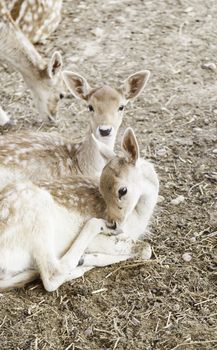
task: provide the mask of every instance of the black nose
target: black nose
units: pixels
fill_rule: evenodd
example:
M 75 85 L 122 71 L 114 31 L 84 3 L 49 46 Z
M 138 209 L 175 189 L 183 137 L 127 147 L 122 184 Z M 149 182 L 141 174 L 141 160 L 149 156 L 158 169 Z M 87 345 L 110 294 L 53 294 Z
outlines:
M 99 129 L 100 135 L 104 137 L 109 135 L 111 132 L 112 128 L 107 129 L 103 129 L 99 127 Z
M 109 223 L 107 222 L 106 226 L 110 229 L 114 230 L 118 227 L 117 226 L 116 222 Z

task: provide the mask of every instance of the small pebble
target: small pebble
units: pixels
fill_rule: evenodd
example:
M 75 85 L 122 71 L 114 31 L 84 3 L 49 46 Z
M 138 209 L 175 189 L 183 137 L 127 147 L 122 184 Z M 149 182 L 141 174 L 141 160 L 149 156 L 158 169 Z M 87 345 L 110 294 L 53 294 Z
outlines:
M 180 305 L 178 304 L 174 304 L 173 309 L 175 311 L 179 311 L 180 309 Z
M 146 242 L 144 247 L 142 251 L 141 258 L 145 260 L 150 260 L 150 259 L 152 255 L 152 249 L 150 244 Z
M 185 198 L 183 195 L 181 195 L 177 197 L 176 198 L 171 200 L 171 204 L 176 205 L 180 204 L 180 203 L 184 202 Z
M 89 337 L 90 336 L 93 334 L 92 326 L 88 327 L 84 332 L 85 336 Z
M 166 149 L 163 148 L 161 149 L 156 150 L 156 155 L 161 156 L 165 156 L 167 152 Z
M 164 197 L 159 195 L 158 197 L 158 201 L 156 202 L 160 203 L 164 201 L 166 199 Z
M 97 37 L 101 37 L 103 35 L 104 31 L 104 30 L 98 27 L 94 28 L 96 29 L 92 29 L 94 30 L 92 31 L 95 36 Z
M 186 13 L 192 12 L 193 11 L 193 7 L 188 7 L 183 11 Z
M 182 259 L 186 262 L 190 262 L 192 259 L 192 255 L 189 253 L 185 253 L 182 255 Z
M 199 133 L 202 131 L 202 128 L 196 127 L 192 129 L 194 130 L 192 131 Z
M 202 64 L 201 68 L 206 69 L 208 69 L 214 71 L 216 70 L 216 66 L 215 63 L 211 62 L 206 63 Z

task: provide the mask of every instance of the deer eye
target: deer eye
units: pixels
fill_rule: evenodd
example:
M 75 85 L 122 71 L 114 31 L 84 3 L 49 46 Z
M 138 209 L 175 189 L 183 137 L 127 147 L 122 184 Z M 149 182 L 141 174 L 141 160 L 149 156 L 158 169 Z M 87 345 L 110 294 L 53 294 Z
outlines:
M 88 108 L 91 113 L 92 111 L 93 113 L 94 109 L 92 105 L 88 105 Z
M 118 190 L 118 194 L 119 198 L 120 199 L 127 194 L 127 188 L 126 187 L 122 187 Z
M 122 105 L 119 107 L 119 111 L 123 111 L 125 107 L 126 106 Z
M 62 93 L 60 93 L 59 96 L 60 99 L 63 99 L 64 98 L 64 94 Z

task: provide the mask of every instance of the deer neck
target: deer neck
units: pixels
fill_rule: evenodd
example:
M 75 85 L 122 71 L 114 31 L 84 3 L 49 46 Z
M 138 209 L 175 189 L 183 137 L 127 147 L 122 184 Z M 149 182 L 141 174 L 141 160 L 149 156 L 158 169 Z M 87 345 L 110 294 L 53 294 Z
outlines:
M 46 63 L 31 43 L 16 26 L 15 24 L 11 23 L 0 23 L 0 61 L 6 62 L 13 68 L 21 73 L 28 86 L 32 80 L 34 80 L 41 74 L 39 73 L 44 71 L 46 67 Z
M 137 203 L 134 209 L 127 219 L 124 225 L 124 231 L 133 239 L 138 239 L 140 236 L 145 234 L 146 228 L 149 222 L 153 212 L 155 206 L 157 201 L 159 189 L 159 183 L 157 175 L 154 170 L 152 165 L 149 162 L 143 161 L 142 168 L 138 170 L 138 175 L 141 170 L 141 176 L 139 183 L 140 183 L 139 188 L 141 192 Z
M 86 135 L 83 141 L 77 154 L 77 159 L 79 168 L 81 171 L 85 176 L 89 176 L 100 177 L 102 170 L 103 169 L 105 165 L 105 161 L 101 154 L 100 153 L 98 148 L 92 137 L 91 132 L 90 130 Z

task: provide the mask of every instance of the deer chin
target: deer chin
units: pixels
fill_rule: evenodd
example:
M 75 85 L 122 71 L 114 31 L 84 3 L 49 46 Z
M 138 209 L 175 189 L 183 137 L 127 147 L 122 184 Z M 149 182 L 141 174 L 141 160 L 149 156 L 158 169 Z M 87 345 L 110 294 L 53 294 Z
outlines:
M 102 136 L 99 132 L 97 128 L 95 135 L 98 140 L 106 145 L 110 148 L 113 149 L 114 147 L 116 137 L 116 133 L 114 131 L 108 135 L 106 136 Z

